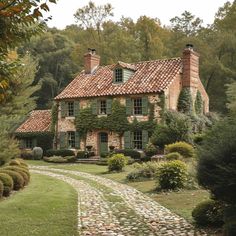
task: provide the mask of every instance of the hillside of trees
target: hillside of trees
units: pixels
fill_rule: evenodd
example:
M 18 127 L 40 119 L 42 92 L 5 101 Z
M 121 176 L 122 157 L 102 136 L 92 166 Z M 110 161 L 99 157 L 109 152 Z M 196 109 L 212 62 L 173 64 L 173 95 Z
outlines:
M 91 2 L 86 6 L 77 10 L 74 14 L 75 20 L 75 24 L 67 26 L 63 31 L 55 28 L 47 28 L 47 32 L 31 39 L 31 41 L 18 49 L 18 54 L 23 54 L 30 53 L 38 62 L 38 69 L 33 85 L 40 84 L 41 88 L 34 95 L 38 97 L 37 102 L 37 108 L 43 109 L 50 108 L 54 97 L 83 69 L 83 56 L 88 48 L 96 48 L 97 52 L 101 57 L 101 65 L 116 63 L 118 60 L 126 62 L 135 62 L 139 61 L 174 57 L 178 57 L 182 55 L 182 51 L 186 43 L 192 43 L 196 51 L 200 53 L 200 77 L 210 97 L 210 110 L 222 113 L 227 111 L 226 105 L 227 101 L 226 96 L 227 85 L 230 84 L 236 80 L 236 1 L 232 3 L 226 2 L 216 13 L 214 23 L 211 25 L 204 26 L 202 20 L 186 11 L 180 16 L 176 16 L 171 19 L 169 27 L 162 25 L 158 18 L 154 19 L 146 16 L 142 16 L 135 22 L 130 18 L 121 18 L 118 22 L 112 21 L 113 11 L 112 5 L 108 4 L 101 6 L 97 6 Z

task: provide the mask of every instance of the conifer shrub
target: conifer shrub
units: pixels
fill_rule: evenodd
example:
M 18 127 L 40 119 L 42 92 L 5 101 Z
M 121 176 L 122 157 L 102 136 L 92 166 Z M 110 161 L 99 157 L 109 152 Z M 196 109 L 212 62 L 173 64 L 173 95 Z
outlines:
M 128 161 L 127 157 L 122 154 L 113 154 L 108 160 L 108 170 L 111 171 L 122 171 L 122 170 L 126 165 L 128 162 Z
M 202 114 L 203 112 L 203 102 L 201 94 L 198 90 L 197 93 L 194 105 L 196 114 Z
M 193 146 L 185 142 L 175 142 L 177 143 L 170 144 L 165 146 L 165 152 L 168 153 L 177 152 L 183 156 L 185 158 L 190 158 L 194 157 L 194 150 Z
M 9 165 L 14 166 L 21 166 L 20 160 L 19 162 L 17 159 L 14 159 L 10 161 L 9 164 Z
M 0 181 L 0 199 L 3 195 L 4 186 L 1 180 Z
M 213 200 L 209 199 L 200 203 L 193 209 L 192 214 L 193 218 L 198 226 L 222 226 L 223 224 L 223 204 L 218 201 Z
M 180 153 L 176 152 L 173 152 L 166 154 L 165 157 L 167 161 L 178 160 L 179 160 L 183 157 L 182 156 Z
M 175 160 L 173 161 L 167 162 L 163 164 L 159 167 L 157 175 L 158 179 L 158 182 L 161 189 L 172 190 L 183 188 L 185 183 L 187 180 L 187 167 L 185 163 L 179 160 Z
M 22 188 L 23 188 L 24 184 L 24 180 L 22 176 L 18 173 L 14 171 L 10 170 L 6 170 L 2 169 L 1 168 L 0 173 L 4 173 L 9 175 L 12 178 L 13 182 L 13 190 L 17 191 Z
M 193 100 L 191 94 L 191 92 L 189 88 L 183 88 L 180 93 L 178 100 L 178 104 L 177 105 L 178 111 L 183 113 L 190 114 L 193 112 Z
M 26 174 L 29 180 L 30 180 L 30 175 L 29 170 L 23 167 L 24 166 L 18 166 L 20 167 L 16 166 L 7 166 L 3 168 L 3 169 L 15 171 L 19 173 L 23 172 L 24 173 Z
M 28 164 L 26 163 L 25 162 L 23 159 L 19 158 L 15 159 L 19 162 L 20 162 L 21 167 L 24 167 L 28 169 Z
M 4 173 L 0 173 L 0 180 L 3 184 L 4 185 L 3 192 L 3 196 L 7 197 L 8 195 L 9 197 L 11 190 L 12 192 L 13 186 L 13 179 L 8 174 Z

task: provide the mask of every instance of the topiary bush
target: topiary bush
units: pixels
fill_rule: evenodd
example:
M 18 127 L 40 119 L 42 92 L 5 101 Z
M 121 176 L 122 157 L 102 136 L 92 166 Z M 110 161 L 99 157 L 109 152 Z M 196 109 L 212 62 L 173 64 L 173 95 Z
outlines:
M 114 154 L 113 156 L 108 159 L 108 170 L 111 171 L 122 171 L 123 167 L 124 168 L 128 161 L 127 157 L 126 157 L 122 154 Z
M 2 198 L 3 194 L 4 186 L 1 180 L 0 181 L 0 198 Z
M 11 177 L 12 176 L 8 176 L 10 175 L 4 173 L 0 173 L 0 181 L 3 183 L 4 187 L 3 192 L 3 196 L 7 197 L 8 195 L 9 197 L 11 190 L 12 192 L 13 186 L 13 181 Z
M 200 203 L 196 206 L 192 212 L 193 219 L 194 219 L 197 225 L 202 226 L 222 226 L 223 224 L 223 204 L 218 201 L 213 200 L 209 199 Z
M 42 159 L 43 155 L 43 149 L 40 147 L 34 147 L 32 152 L 33 154 L 33 158 L 34 160 L 38 160 Z
M 26 174 L 28 178 L 28 183 L 30 179 L 30 174 L 28 169 L 22 166 L 7 166 L 3 168 L 3 169 L 15 171 L 19 173 L 23 172 L 24 173 Z
M 24 167 L 28 169 L 28 167 L 27 163 L 24 163 L 26 162 L 22 159 L 18 158 L 16 159 L 19 163 L 20 162 L 21 167 Z
M 193 146 L 185 142 L 175 142 L 177 143 L 170 144 L 165 146 L 165 152 L 168 153 L 177 152 L 183 156 L 185 158 L 190 158 L 194 157 L 194 150 Z
M 185 183 L 187 179 L 187 167 L 185 163 L 179 160 L 175 160 L 173 161 L 167 162 L 163 164 L 159 167 L 157 177 L 158 175 L 158 181 L 161 189 L 165 189 L 172 190 L 183 188 Z
M 13 182 L 13 190 L 17 191 L 22 188 L 23 188 L 24 184 L 24 180 L 22 176 L 18 173 L 14 171 L 10 170 L 6 170 L 2 169 L 1 168 L 0 173 L 4 173 L 9 175 L 12 178 Z
M 46 151 L 46 155 L 45 155 L 46 157 L 57 156 L 65 157 L 66 156 L 74 156 L 75 154 L 73 150 L 63 149 L 58 150 L 52 149 L 50 149 Z
M 14 166 L 21 166 L 20 160 L 19 162 L 17 159 L 14 159 L 10 161 L 9 164 L 9 165 Z
M 139 153 L 138 151 L 131 149 L 118 149 L 120 150 L 115 150 L 115 153 L 119 154 L 123 154 L 124 156 L 128 156 L 134 159 L 140 159 L 141 157 L 140 151 Z
M 151 143 L 150 143 L 146 145 L 145 150 L 145 154 L 147 157 L 151 157 L 157 154 L 158 150 L 156 146 Z
M 182 156 L 180 153 L 176 152 L 172 152 L 167 154 L 163 157 L 165 157 L 167 161 L 178 160 L 179 160 L 183 157 Z

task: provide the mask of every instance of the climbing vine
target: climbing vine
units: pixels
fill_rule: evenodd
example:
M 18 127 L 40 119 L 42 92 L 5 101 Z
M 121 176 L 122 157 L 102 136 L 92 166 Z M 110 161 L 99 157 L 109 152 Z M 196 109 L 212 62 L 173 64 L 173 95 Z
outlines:
M 203 102 L 201 94 L 198 90 L 197 92 L 196 99 L 195 98 L 195 103 L 194 105 L 196 114 L 202 114 L 203 112 Z
M 53 104 L 51 111 L 51 124 L 50 131 L 53 133 L 55 133 L 55 127 L 58 121 L 58 106 L 57 104 Z

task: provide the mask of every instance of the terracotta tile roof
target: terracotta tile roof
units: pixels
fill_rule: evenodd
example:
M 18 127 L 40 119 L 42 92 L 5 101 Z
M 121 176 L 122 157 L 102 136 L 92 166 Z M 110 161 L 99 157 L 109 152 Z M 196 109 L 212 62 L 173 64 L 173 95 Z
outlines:
M 136 70 L 136 66 L 133 64 L 126 63 L 121 61 L 117 61 L 119 62 L 113 66 L 112 69 L 113 69 L 118 66 L 122 67 L 123 68 L 135 71 Z
M 51 117 L 51 111 L 49 110 L 36 110 L 32 111 L 27 119 L 17 128 L 15 132 L 17 133 L 20 132 L 20 133 L 25 132 L 43 132 L 50 131 Z
M 130 64 L 129 65 L 136 68 L 134 74 L 125 83 L 119 84 L 113 84 L 113 71 L 114 65 L 103 66 L 99 66 L 94 73 L 90 74 L 86 74 L 82 71 L 55 99 L 57 100 L 69 98 L 90 97 L 116 95 L 133 94 L 137 94 L 157 92 L 161 91 L 167 88 L 173 80 L 182 69 L 182 63 L 181 58 L 172 58 L 174 59 L 169 59 L 149 61 L 142 62 Z

